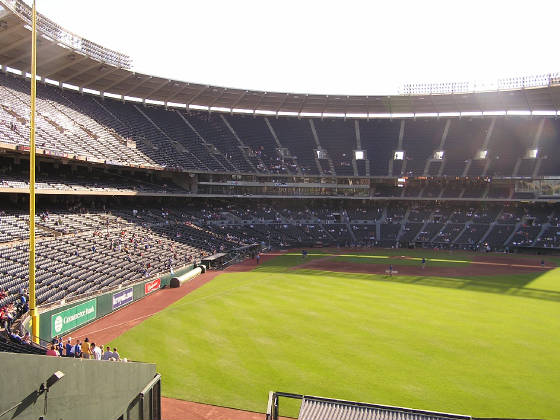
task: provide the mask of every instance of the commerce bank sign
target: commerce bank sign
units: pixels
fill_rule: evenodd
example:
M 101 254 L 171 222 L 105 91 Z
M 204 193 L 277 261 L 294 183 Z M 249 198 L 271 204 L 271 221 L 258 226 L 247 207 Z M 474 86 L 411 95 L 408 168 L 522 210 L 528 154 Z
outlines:
M 51 316 L 51 335 L 53 336 L 60 335 L 90 321 L 95 319 L 97 314 L 97 299 L 92 299 L 55 314 Z

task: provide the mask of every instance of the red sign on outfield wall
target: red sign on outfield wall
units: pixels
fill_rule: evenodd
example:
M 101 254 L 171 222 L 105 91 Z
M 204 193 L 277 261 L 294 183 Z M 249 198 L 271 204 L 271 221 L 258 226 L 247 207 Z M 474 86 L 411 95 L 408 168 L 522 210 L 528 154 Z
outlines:
M 162 279 L 158 278 L 154 280 L 145 284 L 145 293 L 146 295 L 154 291 L 159 289 L 161 285 L 161 280 Z

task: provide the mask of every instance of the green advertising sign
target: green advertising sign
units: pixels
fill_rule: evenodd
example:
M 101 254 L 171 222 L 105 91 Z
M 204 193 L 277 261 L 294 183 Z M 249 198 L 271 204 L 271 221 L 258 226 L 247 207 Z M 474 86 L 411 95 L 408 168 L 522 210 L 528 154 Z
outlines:
M 51 318 L 51 328 L 52 336 L 61 335 L 75 328 L 96 318 L 97 309 L 96 298 L 93 299 L 52 315 Z

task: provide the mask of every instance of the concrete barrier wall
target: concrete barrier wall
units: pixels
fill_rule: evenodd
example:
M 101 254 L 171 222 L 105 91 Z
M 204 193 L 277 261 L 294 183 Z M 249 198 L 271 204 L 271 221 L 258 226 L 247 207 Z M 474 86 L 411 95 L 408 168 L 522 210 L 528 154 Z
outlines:
M 155 364 L 115 362 L 8 353 L 0 353 L 0 363 L 4 385 L 0 394 L 0 413 L 5 413 L 0 419 L 36 419 L 40 418 L 53 419 L 116 419 L 122 416 L 123 419 L 141 418 L 141 408 L 138 403 L 138 395 L 143 389 L 156 375 Z M 64 372 L 64 376 L 50 387 L 48 392 L 41 392 L 41 383 L 46 385 L 49 377 L 56 371 Z

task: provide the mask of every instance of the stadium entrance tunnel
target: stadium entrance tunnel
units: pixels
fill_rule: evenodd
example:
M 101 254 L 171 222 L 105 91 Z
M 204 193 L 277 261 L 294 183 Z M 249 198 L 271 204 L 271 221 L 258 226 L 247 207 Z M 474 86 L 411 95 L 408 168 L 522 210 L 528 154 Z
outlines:
M 279 402 L 280 397 L 297 400 L 301 400 L 298 417 L 299 420 L 341 420 L 352 419 L 357 420 L 382 419 L 415 420 L 419 419 L 428 420 L 471 420 L 470 416 L 392 406 L 366 403 L 289 393 L 270 391 L 269 396 L 266 416 L 266 420 L 278 420 L 280 407 Z

